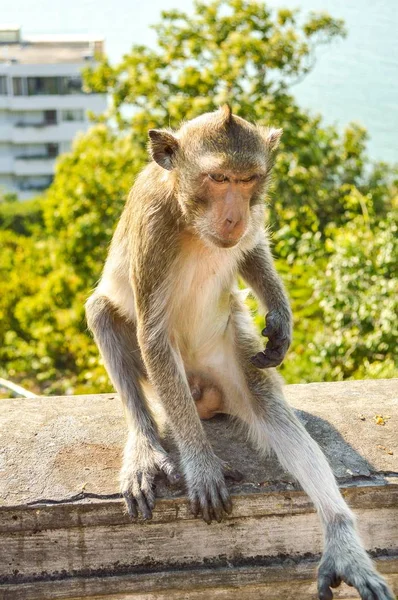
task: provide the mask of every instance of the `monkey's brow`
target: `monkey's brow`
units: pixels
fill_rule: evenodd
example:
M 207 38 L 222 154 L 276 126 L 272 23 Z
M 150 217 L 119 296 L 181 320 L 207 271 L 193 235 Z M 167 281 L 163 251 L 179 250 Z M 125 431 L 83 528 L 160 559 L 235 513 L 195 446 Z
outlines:
M 220 172 L 227 175 L 228 174 L 241 175 L 245 174 L 249 175 L 253 174 L 257 174 L 261 175 L 261 172 L 266 170 L 263 157 L 254 157 L 252 156 L 246 160 L 241 158 L 237 162 L 236 157 L 223 154 L 209 153 L 198 158 L 198 168 L 204 173 Z
M 214 171 L 223 170 L 226 166 L 228 162 L 228 157 L 224 154 L 210 154 L 199 157 L 198 161 L 198 165 L 200 169 L 204 172 L 210 172 Z

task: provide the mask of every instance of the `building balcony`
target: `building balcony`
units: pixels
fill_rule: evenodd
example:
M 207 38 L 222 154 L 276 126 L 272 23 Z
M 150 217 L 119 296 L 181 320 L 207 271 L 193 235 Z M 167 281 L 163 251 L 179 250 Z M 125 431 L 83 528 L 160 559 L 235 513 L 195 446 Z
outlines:
M 12 128 L 12 142 L 18 144 L 43 143 L 55 143 L 65 141 L 71 141 L 77 133 L 87 130 L 88 126 L 88 122 L 84 121 L 69 121 L 51 125 L 47 124 L 42 126 L 32 125 L 21 126 L 17 125 Z
M 0 99 L 0 108 L 7 108 L 20 111 L 27 110 L 42 110 L 65 109 L 79 109 L 83 108 L 100 113 L 106 109 L 107 103 L 107 97 L 103 94 L 87 94 L 81 93 L 79 94 L 55 95 L 10 96 L 1 96 Z M 1 99 L 5 99 L 3 107 Z
M 14 167 L 14 161 L 12 157 L 10 156 L 1 156 L 0 159 L 0 174 L 9 174 L 13 173 Z
M 21 128 L 31 127 L 36 128 L 41 128 L 49 126 L 57 125 L 56 121 L 49 122 L 51 121 L 42 121 L 40 122 L 19 122 L 15 123 L 14 127 Z
M 2 123 L 1 125 L 0 123 L 0 142 L 12 142 L 13 128 L 14 127 L 10 124 L 6 123 Z
M 15 175 L 19 176 L 42 175 L 53 175 L 55 163 L 55 158 L 45 155 L 38 155 L 36 156 L 22 156 L 14 159 L 14 167 L 13 171 Z
M 7 142 L 11 144 L 29 144 L 52 143 L 56 143 L 64 141 L 71 141 L 75 136 L 79 132 L 87 130 L 89 123 L 86 121 L 67 121 L 57 124 L 29 124 L 24 125 L 18 124 L 14 125 L 8 124 L 0 124 L 0 142 Z

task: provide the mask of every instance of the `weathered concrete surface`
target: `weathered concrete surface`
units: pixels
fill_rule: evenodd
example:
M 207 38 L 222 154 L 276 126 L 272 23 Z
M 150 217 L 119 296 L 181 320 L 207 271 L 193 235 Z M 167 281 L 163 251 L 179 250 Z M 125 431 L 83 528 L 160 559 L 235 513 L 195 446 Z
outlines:
M 118 496 L 118 473 L 126 432 L 120 403 L 114 394 L 99 396 L 61 397 L 4 400 L 0 405 L 0 585 L 0 599 L 27 600 L 94 598 L 133 600 L 203 600 L 209 598 L 232 599 L 301 600 L 315 598 L 315 561 L 322 548 L 322 533 L 311 503 L 273 459 L 261 460 L 223 417 L 204 425 L 218 455 L 231 463 L 244 474 L 243 482 L 232 485 L 234 512 L 222 523 L 208 526 L 190 515 L 182 488 L 167 489 L 163 483 L 159 488 L 160 497 L 152 521 L 131 523 L 123 512 L 123 505 Z M 348 501 L 358 516 L 360 530 L 366 546 L 378 560 L 390 583 L 398 590 L 398 380 L 286 386 L 286 395 L 315 439 L 320 443 L 328 457 Z M 346 587 L 335 594 L 336 598 L 353 598 L 353 592 Z
M 126 433 L 121 404 L 115 393 L 107 395 L 1 400 L 0 427 L 0 506 L 14 506 L 43 499 L 64 500 L 83 492 L 106 496 L 118 493 L 118 474 Z M 286 386 L 286 395 L 291 404 L 299 410 L 299 415 L 310 433 L 320 444 L 328 457 L 336 476 L 346 483 L 362 477 L 381 481 L 386 475 L 398 473 L 398 379 L 345 382 Z M 290 475 L 283 472 L 275 459 L 260 461 L 243 437 L 239 436 L 225 417 L 204 423 L 217 455 L 227 460 L 244 474 L 244 480 L 235 491 L 251 491 L 277 483 L 285 484 L 289 490 Z M 159 495 L 165 497 L 180 495 L 182 490 L 167 490 L 160 485 Z M 375 414 L 386 417 L 385 425 L 376 425 Z

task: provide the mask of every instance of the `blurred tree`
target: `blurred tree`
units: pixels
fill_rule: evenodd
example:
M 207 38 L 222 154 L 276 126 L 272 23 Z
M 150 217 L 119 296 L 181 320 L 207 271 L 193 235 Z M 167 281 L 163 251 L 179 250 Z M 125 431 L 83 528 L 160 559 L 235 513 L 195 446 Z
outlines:
M 8 283 L 0 301 L 2 320 L 0 327 L 0 373 L 22 382 L 27 387 L 47 393 L 106 391 L 110 386 L 84 321 L 84 301 L 99 277 L 111 235 L 135 175 L 146 161 L 147 128 L 173 126 L 228 101 L 241 117 L 285 128 L 275 168 L 274 186 L 267 201 L 277 263 L 291 295 L 295 317 L 295 342 L 282 371 L 289 382 L 391 374 L 395 372 L 392 350 L 397 333 L 391 325 L 391 314 L 396 308 L 392 259 L 385 249 L 392 246 L 392 211 L 396 209 L 397 171 L 384 163 L 371 164 L 366 155 L 366 131 L 358 125 L 350 125 L 341 136 L 334 127 L 324 127 L 320 117 L 311 115 L 298 107 L 289 89 L 312 69 L 317 46 L 344 35 L 343 23 L 325 14 L 311 14 L 306 21 L 294 10 L 271 11 L 264 3 L 251 0 L 220 0 L 212 3 L 196 2 L 192 16 L 178 11 L 163 12 L 161 23 L 155 27 L 159 45 L 154 49 L 135 45 L 116 67 L 105 60 L 85 73 L 87 91 L 110 93 L 112 102 L 108 113 L 97 118 L 97 124 L 86 134 L 77 139 L 71 152 L 59 158 L 54 182 L 42 203 L 44 224 L 41 231 L 23 239 L 8 231 L 0 231 L 0 240 L 6 251 L 1 274 Z M 263 325 L 263 315 L 257 314 L 258 325 Z
M 312 346 L 313 362 L 325 380 L 341 380 L 354 376 L 358 378 L 377 377 L 391 377 L 397 374 L 398 306 L 398 288 L 397 273 L 398 239 L 397 212 L 389 218 L 373 225 L 357 217 L 348 223 L 342 231 L 337 231 L 333 240 L 334 250 L 326 264 L 325 276 L 314 280 L 314 297 L 322 310 L 323 324 L 316 334 Z M 329 367 L 326 372 L 325 365 Z

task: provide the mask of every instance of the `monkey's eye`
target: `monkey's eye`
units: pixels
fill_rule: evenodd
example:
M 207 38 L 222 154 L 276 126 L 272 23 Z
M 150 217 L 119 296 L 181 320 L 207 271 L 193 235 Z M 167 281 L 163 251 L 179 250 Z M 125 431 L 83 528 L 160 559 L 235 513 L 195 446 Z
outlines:
M 222 183 L 226 181 L 227 181 L 227 177 L 225 175 L 216 173 L 211 173 L 213 174 L 208 174 L 208 177 L 212 180 L 218 183 Z
M 244 183 L 248 183 L 254 181 L 257 177 L 256 175 L 253 175 L 243 178 L 240 179 L 240 182 Z

